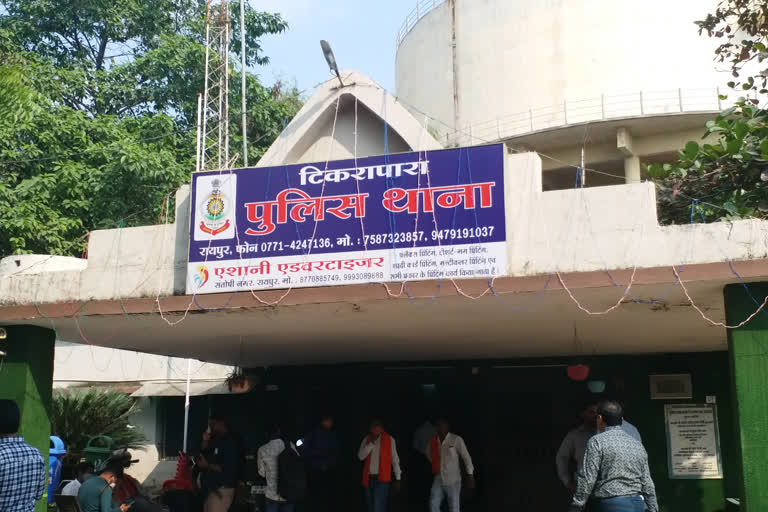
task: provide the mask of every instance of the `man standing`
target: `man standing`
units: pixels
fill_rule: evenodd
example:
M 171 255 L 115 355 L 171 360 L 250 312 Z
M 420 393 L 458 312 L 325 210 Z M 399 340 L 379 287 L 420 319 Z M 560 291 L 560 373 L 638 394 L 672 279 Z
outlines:
M 556 457 L 557 474 L 563 485 L 573 493 L 576 489 L 576 476 L 581 468 L 587 443 L 597 430 L 596 418 L 597 414 L 597 402 L 593 400 L 585 403 L 581 413 L 582 424 L 568 433 L 563 440 L 558 450 Z
M 0 403 L 0 512 L 34 512 L 36 502 L 41 499 L 44 494 L 47 481 L 47 467 L 39 450 L 27 444 L 22 437 L 18 435 L 21 419 L 19 408 L 15 401 L 2 399 Z
M 386 512 L 390 487 L 394 476 L 394 485 L 393 490 L 398 491 L 401 477 L 400 463 L 395 441 L 384 429 L 381 420 L 374 419 L 371 423 L 368 435 L 363 439 L 358 452 L 358 459 L 364 462 L 362 485 L 366 490 L 366 499 L 369 512 Z
M 81 462 L 76 467 L 76 478 L 67 484 L 62 490 L 61 494 L 65 496 L 77 496 L 80 488 L 83 482 L 93 476 L 94 468 L 92 464 L 88 462 Z
M 600 403 L 597 412 L 597 425 L 600 432 L 588 441 L 582 468 L 578 474 L 577 489 L 574 495 L 570 511 L 575 512 L 583 510 L 589 498 L 593 512 L 644 512 L 645 508 L 650 512 L 658 512 L 655 490 L 649 471 L 647 454 L 642 444 L 628 434 L 622 427 L 622 408 L 617 402 L 608 400 Z
M 335 498 L 337 482 L 336 471 L 339 455 L 339 445 L 337 436 L 334 430 L 334 419 L 329 413 L 321 416 L 319 426 L 304 438 L 300 450 L 303 457 L 308 461 L 309 471 L 309 483 L 310 501 L 315 512 L 331 512 L 336 510 Z
M 257 467 L 259 475 L 266 479 L 265 506 L 265 512 L 294 512 L 294 504 L 288 503 L 286 499 L 281 496 L 278 491 L 278 480 L 279 476 L 278 465 L 278 457 L 286 448 L 279 429 L 275 426 L 270 434 L 270 441 L 260 447 L 257 452 Z
M 211 433 L 211 438 L 207 447 L 207 455 L 201 455 L 198 460 L 198 466 L 203 473 L 203 484 L 208 493 L 204 506 L 204 512 L 227 512 L 234 499 L 235 487 L 237 482 L 239 465 L 239 453 L 236 442 L 230 434 L 226 423 L 221 415 L 211 414 L 209 421 L 209 425 Z
M 450 425 L 446 419 L 442 418 L 437 421 L 437 434 L 431 438 L 428 456 L 431 463 L 434 477 L 431 493 L 430 504 L 431 512 L 440 512 L 443 499 L 447 497 L 449 512 L 460 512 L 460 497 L 462 478 L 459 459 L 463 460 L 468 476 L 468 488 L 474 488 L 474 468 L 463 438 L 450 432 Z
M 116 483 L 121 467 L 109 465 L 97 471 L 97 476 L 88 479 L 80 486 L 77 499 L 82 512 L 127 512 L 130 506 L 113 502 L 112 486 Z

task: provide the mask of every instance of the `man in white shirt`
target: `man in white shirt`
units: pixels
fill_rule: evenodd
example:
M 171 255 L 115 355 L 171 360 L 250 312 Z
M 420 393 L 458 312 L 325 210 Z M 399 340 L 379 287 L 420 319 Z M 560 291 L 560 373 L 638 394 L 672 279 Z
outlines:
M 362 484 L 366 489 L 366 499 L 369 512 L 386 512 L 390 487 L 393 482 L 393 490 L 398 491 L 401 477 L 400 463 L 395 440 L 384 429 L 381 420 L 375 419 L 371 423 L 368 435 L 362 441 L 358 453 L 358 459 L 364 462 Z
M 61 494 L 65 496 L 77 496 L 82 483 L 89 478 L 93 476 L 94 468 L 92 464 L 88 462 L 81 462 L 76 467 L 76 478 L 70 482 L 62 489 Z
M 286 448 L 285 442 L 281 438 L 281 433 L 279 429 L 273 427 L 270 441 L 259 448 L 257 452 L 257 467 L 259 475 L 266 479 L 267 484 L 265 494 L 265 512 L 293 512 L 295 504 L 290 503 L 278 493 L 278 457 Z
M 449 512 L 460 512 L 460 497 L 462 478 L 460 463 L 460 458 L 463 462 L 468 476 L 468 488 L 474 488 L 474 467 L 463 438 L 450 432 L 449 422 L 442 417 L 436 423 L 437 434 L 431 440 L 427 455 L 432 465 L 432 470 L 434 477 L 431 494 L 430 503 L 431 512 L 440 512 L 443 500 L 447 498 Z

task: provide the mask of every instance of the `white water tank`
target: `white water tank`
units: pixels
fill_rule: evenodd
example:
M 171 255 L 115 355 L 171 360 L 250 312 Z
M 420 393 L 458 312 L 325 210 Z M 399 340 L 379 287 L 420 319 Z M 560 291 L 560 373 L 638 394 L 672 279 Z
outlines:
M 716 87 L 724 87 L 730 76 L 724 65 L 713 62 L 717 41 L 699 34 L 695 22 L 714 10 L 718 0 L 507 0 L 421 0 L 399 33 L 396 61 L 397 96 L 418 115 L 418 110 L 440 121 L 439 131 L 485 125 L 489 134 L 498 129 L 499 118 L 531 132 L 541 127 L 542 118 L 561 116 L 559 124 L 570 124 L 581 115 L 587 120 L 607 116 L 636 115 L 671 112 L 718 110 Z

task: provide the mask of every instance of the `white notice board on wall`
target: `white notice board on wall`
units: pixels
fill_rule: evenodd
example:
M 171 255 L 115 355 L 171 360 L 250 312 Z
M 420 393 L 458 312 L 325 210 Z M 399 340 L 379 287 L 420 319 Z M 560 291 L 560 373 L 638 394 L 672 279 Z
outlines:
M 723 478 L 716 404 L 666 404 L 665 409 L 669 477 L 673 479 L 719 479 Z

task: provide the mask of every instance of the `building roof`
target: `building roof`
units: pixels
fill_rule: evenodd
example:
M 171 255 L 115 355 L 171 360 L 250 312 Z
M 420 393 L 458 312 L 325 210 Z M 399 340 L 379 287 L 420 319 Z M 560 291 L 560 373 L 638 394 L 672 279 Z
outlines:
M 367 76 L 357 71 L 351 71 L 340 74 L 345 87 L 340 85 L 336 77 L 324 82 L 308 100 L 258 162 L 257 167 L 266 167 L 297 163 L 296 149 L 309 141 L 310 143 L 325 134 L 320 131 L 334 115 L 337 102 L 347 100 L 357 99 L 358 105 L 363 107 L 366 113 L 387 124 L 390 130 L 399 135 L 411 150 L 431 150 L 442 149 L 441 145 L 429 132 L 427 119 L 417 120 L 404 106 L 399 100 Z M 358 157 L 373 156 L 365 154 L 357 154 Z

